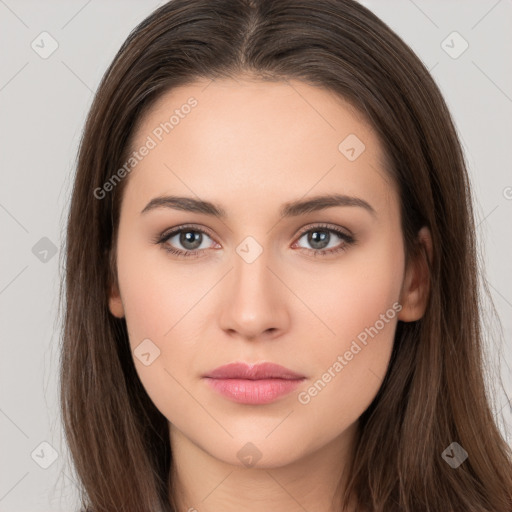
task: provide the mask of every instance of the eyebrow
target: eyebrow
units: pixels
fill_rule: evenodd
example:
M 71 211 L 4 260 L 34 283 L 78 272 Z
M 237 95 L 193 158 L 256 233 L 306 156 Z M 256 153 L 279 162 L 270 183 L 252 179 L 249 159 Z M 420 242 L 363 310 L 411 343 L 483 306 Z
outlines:
M 361 198 L 338 194 L 330 194 L 326 195 L 316 196 L 306 200 L 295 200 L 283 204 L 280 211 L 280 216 L 284 218 L 294 217 L 321 210 L 332 207 L 346 206 L 353 207 L 360 207 L 366 210 L 374 216 L 376 216 L 376 211 L 370 204 Z M 168 208 L 185 211 L 199 213 L 216 217 L 220 219 L 227 219 L 226 211 L 221 207 L 211 202 L 188 197 L 176 196 L 160 196 L 151 200 L 140 213 L 143 214 L 158 208 Z

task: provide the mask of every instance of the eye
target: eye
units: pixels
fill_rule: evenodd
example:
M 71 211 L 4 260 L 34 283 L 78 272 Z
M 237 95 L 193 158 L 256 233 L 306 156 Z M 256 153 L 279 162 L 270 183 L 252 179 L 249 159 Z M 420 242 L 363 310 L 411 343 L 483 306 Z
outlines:
M 309 245 L 312 246 L 312 249 L 302 247 L 298 247 L 310 252 L 315 256 L 319 255 L 323 256 L 341 252 L 347 250 L 348 247 L 356 243 L 355 238 L 351 235 L 329 225 L 317 225 L 302 232 L 299 241 L 304 238 Z
M 182 226 L 178 228 L 159 236 L 155 243 L 160 244 L 169 253 L 182 257 L 200 257 L 200 253 L 209 248 L 211 244 L 204 244 L 206 237 L 211 239 L 211 237 L 202 229 L 192 226 Z M 180 244 L 183 249 L 179 248 Z

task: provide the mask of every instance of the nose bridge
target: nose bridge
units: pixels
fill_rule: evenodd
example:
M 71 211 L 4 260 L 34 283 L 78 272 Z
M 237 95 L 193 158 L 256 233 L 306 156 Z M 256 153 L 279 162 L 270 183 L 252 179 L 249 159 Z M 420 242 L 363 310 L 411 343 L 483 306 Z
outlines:
M 233 262 L 234 267 L 228 290 L 222 317 L 223 328 L 237 331 L 241 336 L 253 338 L 268 330 L 281 329 L 286 316 L 284 306 L 282 302 L 282 293 L 278 290 L 279 282 L 268 267 L 272 268 L 271 253 L 252 237 L 247 237 L 236 247 Z
M 261 297 L 268 294 L 268 288 L 272 286 L 269 279 L 271 273 L 267 267 L 271 264 L 268 250 L 263 250 L 263 247 L 250 239 L 241 243 L 236 249 L 236 256 L 234 259 L 234 270 L 235 292 L 240 294 L 240 300 L 244 297 L 251 296 L 254 298 Z

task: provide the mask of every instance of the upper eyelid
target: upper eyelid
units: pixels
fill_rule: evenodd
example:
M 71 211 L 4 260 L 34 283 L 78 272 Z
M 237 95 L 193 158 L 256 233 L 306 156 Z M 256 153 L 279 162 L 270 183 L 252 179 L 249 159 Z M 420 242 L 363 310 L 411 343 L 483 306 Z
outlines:
M 188 230 L 202 232 L 207 234 L 211 237 L 213 237 L 211 233 L 209 228 L 201 227 L 194 225 L 187 224 L 173 228 L 164 230 L 160 236 L 162 238 L 168 238 L 188 229 Z
M 298 232 L 296 236 L 301 236 L 311 230 L 320 229 L 331 230 L 335 232 L 340 232 L 348 236 L 352 236 L 351 232 L 346 228 L 340 226 L 334 225 L 327 223 L 317 223 L 319 224 L 308 225 L 303 228 Z

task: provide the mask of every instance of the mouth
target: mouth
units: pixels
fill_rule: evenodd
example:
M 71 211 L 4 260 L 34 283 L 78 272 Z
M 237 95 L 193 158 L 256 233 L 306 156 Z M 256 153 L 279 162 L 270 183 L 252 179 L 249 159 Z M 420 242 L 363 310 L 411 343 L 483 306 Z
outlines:
M 233 363 L 219 367 L 203 376 L 210 388 L 234 402 L 255 405 L 261 405 L 273 402 L 297 388 L 307 377 L 282 366 L 272 363 L 262 363 L 255 365 L 244 363 Z

